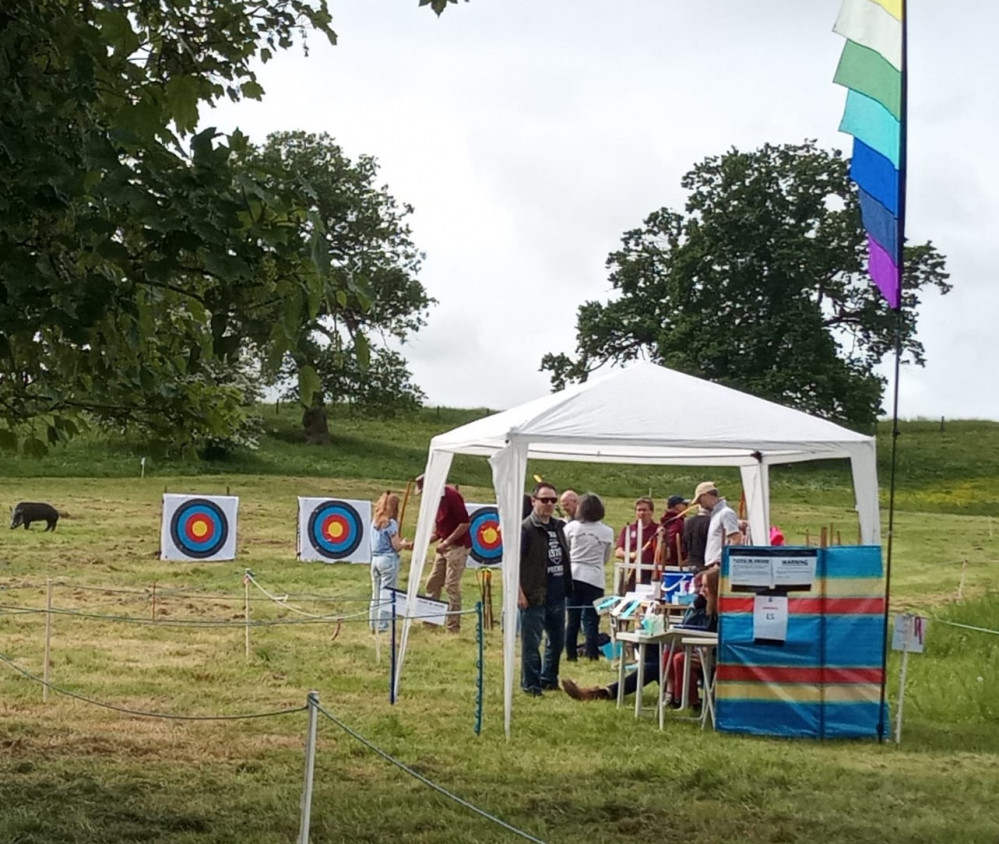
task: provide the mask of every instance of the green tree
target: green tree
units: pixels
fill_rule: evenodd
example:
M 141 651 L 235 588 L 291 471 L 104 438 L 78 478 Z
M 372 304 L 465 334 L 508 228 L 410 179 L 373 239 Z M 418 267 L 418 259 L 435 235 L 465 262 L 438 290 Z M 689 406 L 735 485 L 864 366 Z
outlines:
M 413 243 L 407 220 L 413 208 L 397 202 L 385 186 L 377 185 L 378 169 L 376 158 L 364 155 L 352 162 L 330 136 L 293 132 L 272 134 L 254 163 L 269 175 L 264 184 L 272 192 L 293 197 L 305 206 L 321 232 L 317 243 L 329 268 L 317 307 L 289 322 L 290 345 L 280 374 L 296 382 L 288 397 L 298 398 L 304 408 L 303 423 L 310 442 L 328 442 L 327 402 L 345 402 L 385 411 L 395 398 L 401 408 L 419 400 L 423 395 L 413 384 L 400 354 L 378 347 L 372 357 L 368 344 L 391 337 L 401 342 L 425 324 L 428 307 L 434 302 L 417 279 L 423 257 Z
M 860 222 L 858 202 L 842 153 L 819 150 L 813 141 L 798 145 L 767 146 L 746 154 L 737 150 L 705 159 L 684 176 L 681 184 L 689 193 L 683 214 L 663 207 L 646 218 L 643 227 L 624 233 L 621 247 L 606 259 L 615 296 L 609 303 L 585 302 L 577 312 L 577 352 L 545 355 L 540 368 L 551 373 L 554 387 L 585 379 L 597 366 L 642 358 L 821 416 L 856 426 L 869 426 L 880 412 L 884 381 L 873 369 L 894 347 L 897 323 L 906 361 L 924 364 L 924 349 L 915 336 L 920 299 L 927 288 L 949 292 L 944 258 L 931 243 L 906 247 L 903 311 L 898 322 L 866 274 L 866 241 Z
M 449 3 L 452 4 L 456 4 L 459 0 L 419 0 L 419 6 L 430 6 L 439 17 L 443 12 Z
M 319 245 L 323 228 L 302 205 L 265 189 L 260 177 L 240 164 L 249 147 L 239 133 L 224 141 L 211 129 L 193 135 L 201 107 L 223 98 L 261 97 L 253 67 L 313 29 L 335 40 L 324 0 L 121 0 L 83 4 L 64 0 L 9 0 L 0 11 L 0 241 L 0 445 L 15 446 L 18 435 L 29 453 L 76 431 L 82 420 L 94 419 L 111 424 L 138 423 L 161 438 L 183 445 L 190 437 L 232 430 L 242 417 L 240 390 L 210 377 L 208 362 L 236 360 L 249 323 L 279 300 L 289 314 L 312 314 L 319 309 L 329 266 Z M 279 358 L 298 336 L 293 318 L 273 321 L 264 340 L 270 358 Z

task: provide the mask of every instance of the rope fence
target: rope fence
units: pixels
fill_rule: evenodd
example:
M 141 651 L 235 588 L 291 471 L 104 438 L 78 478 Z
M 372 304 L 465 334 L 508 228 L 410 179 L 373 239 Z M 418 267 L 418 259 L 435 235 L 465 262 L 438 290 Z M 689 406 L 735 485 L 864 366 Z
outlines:
M 523 839 L 540 844 L 544 844 L 543 840 L 515 827 L 444 788 L 411 768 L 379 747 L 349 726 L 318 703 L 318 695 L 314 699 L 310 697 L 310 705 L 315 705 L 317 711 L 357 741 L 400 770 L 452 801 Z M 305 837 L 300 841 L 308 841 Z
M 349 735 L 382 758 L 447 799 L 523 839 L 540 844 L 544 842 L 453 793 L 419 773 L 369 740 L 319 704 L 318 692 L 313 691 L 308 694 L 305 705 L 269 711 L 228 715 L 195 715 L 146 711 L 103 702 L 55 685 L 20 666 L 5 654 L 0 653 L 0 661 L 28 680 L 41 684 L 44 688 L 89 705 L 133 716 L 169 720 L 208 722 L 234 721 L 277 717 L 304 712 L 309 714 L 305 746 L 305 774 L 301 801 L 300 844 L 309 844 L 316 752 L 316 713 L 321 714 Z
M 374 601 L 366 599 L 366 608 L 345 614 L 317 615 L 288 605 L 285 597 L 259 583 L 250 569 L 245 569 L 242 578 L 244 590 L 243 619 L 180 619 L 156 617 L 154 603 L 151 617 L 102 613 L 53 606 L 54 580 L 46 581 L 45 608 L 0 603 L 0 619 L 4 615 L 17 616 L 44 615 L 44 675 L 41 679 L 44 701 L 48 701 L 49 690 L 57 687 L 51 685 L 53 619 L 61 616 L 109 623 L 192 629 L 242 629 L 244 633 L 244 656 L 248 663 L 252 657 L 252 643 L 251 630 L 288 625 L 329 625 L 333 627 L 331 640 L 337 640 L 345 623 L 364 623 L 372 629 L 376 663 L 381 663 L 382 639 L 379 623 L 383 608 L 391 606 L 391 625 L 389 683 L 389 702 L 395 704 L 395 679 L 397 658 L 396 623 L 399 618 L 408 618 L 440 625 L 450 615 L 477 615 L 478 656 L 474 663 L 477 671 L 475 733 L 481 732 L 484 685 L 483 632 L 481 604 L 474 609 L 455 611 L 444 609 L 428 614 L 398 615 L 397 610 L 398 597 Z M 253 619 L 251 615 L 250 586 L 256 587 L 270 604 L 274 604 L 282 610 L 293 610 L 301 616 L 297 618 Z M 155 585 L 152 594 L 155 600 Z

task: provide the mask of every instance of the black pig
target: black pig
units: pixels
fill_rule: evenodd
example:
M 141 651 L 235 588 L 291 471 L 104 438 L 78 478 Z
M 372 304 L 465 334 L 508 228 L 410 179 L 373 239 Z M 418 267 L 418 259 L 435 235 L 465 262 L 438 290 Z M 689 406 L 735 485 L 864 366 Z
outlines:
M 12 530 L 23 524 L 27 530 L 33 521 L 44 521 L 48 524 L 44 531 L 54 530 L 59 517 L 58 511 L 50 504 L 38 502 L 20 502 L 14 507 L 10 526 Z

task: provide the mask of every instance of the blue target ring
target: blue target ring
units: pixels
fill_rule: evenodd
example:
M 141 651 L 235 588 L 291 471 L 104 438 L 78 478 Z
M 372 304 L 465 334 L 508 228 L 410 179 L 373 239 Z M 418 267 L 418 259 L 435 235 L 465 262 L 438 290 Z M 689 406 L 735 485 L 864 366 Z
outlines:
M 473 559 L 483 565 L 497 565 L 501 563 L 502 555 L 502 541 L 498 510 L 496 506 L 485 506 L 477 509 L 471 514 L 469 528 L 471 543 L 470 553 Z
M 364 526 L 357 510 L 351 505 L 343 501 L 329 500 L 321 503 L 313 510 L 308 522 L 307 535 L 311 545 L 322 556 L 329 559 L 342 559 L 351 555 L 359 547 L 364 535 Z
M 217 555 L 225 545 L 229 535 L 229 524 L 227 516 L 219 506 L 210 500 L 197 498 L 184 501 L 175 511 L 171 519 L 170 533 L 176 547 L 187 556 L 196 559 L 203 559 Z

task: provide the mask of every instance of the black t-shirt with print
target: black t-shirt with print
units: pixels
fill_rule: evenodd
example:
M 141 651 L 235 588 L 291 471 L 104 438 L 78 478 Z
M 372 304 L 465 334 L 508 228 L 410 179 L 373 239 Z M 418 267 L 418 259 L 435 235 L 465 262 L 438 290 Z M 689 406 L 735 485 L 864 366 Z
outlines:
M 563 550 L 558 538 L 558 534 L 555 528 L 554 521 L 550 521 L 546 526 L 548 543 L 547 582 L 547 603 L 553 603 L 565 599 L 566 595 L 565 588 L 565 561 L 563 557 Z

